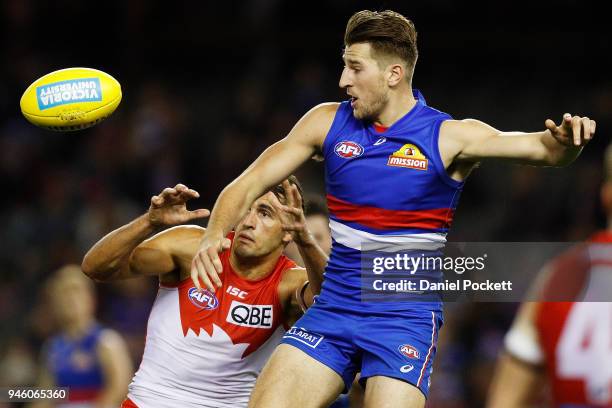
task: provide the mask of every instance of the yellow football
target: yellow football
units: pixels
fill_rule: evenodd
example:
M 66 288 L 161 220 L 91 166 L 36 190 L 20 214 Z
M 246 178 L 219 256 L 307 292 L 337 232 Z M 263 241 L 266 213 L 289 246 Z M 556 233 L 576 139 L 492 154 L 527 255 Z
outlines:
M 38 79 L 27 88 L 21 98 L 20 103 L 21 110 L 26 119 L 36 126 L 55 131 L 72 131 L 88 128 L 100 122 L 114 112 L 121 100 L 122 96 L 121 87 L 118 81 L 107 73 L 92 68 L 68 68 L 52 72 Z

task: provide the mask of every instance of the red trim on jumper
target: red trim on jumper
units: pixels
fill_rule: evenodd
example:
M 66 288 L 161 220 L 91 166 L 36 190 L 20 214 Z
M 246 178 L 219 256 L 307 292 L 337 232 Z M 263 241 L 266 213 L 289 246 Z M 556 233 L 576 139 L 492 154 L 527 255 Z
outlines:
M 132 401 L 128 398 L 126 398 L 122 403 L 120 407 L 121 408 L 138 408 L 138 406 Z
M 92 401 L 96 399 L 99 394 L 101 390 L 99 387 L 95 387 L 81 388 L 74 387 L 70 389 L 68 397 L 68 401 L 73 402 L 79 402 Z
M 385 132 L 388 128 L 388 127 L 376 124 L 375 122 L 373 125 L 374 129 L 377 133 L 381 133 Z
M 367 227 L 379 229 L 415 228 L 422 229 L 438 229 L 449 228 L 452 222 L 454 214 L 453 210 L 449 208 L 445 208 L 424 210 L 391 210 L 368 206 L 356 205 L 339 199 L 328 194 L 327 197 L 327 202 L 330 213 L 342 221 L 358 223 Z

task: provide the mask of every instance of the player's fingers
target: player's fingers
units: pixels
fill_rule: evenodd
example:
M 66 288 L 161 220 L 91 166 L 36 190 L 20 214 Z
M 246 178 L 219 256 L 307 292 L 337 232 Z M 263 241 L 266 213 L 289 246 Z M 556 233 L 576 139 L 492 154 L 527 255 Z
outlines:
M 160 196 L 165 196 L 177 194 L 177 191 L 173 188 L 166 188 L 161 192 Z
M 591 139 L 591 133 L 590 120 L 588 117 L 584 117 L 582 118 L 581 119 L 581 128 L 584 140 L 587 141 Z
M 152 206 L 157 207 L 163 205 L 163 203 L 164 201 L 162 197 L 155 195 L 153 197 L 152 195 L 151 202 Z
M 571 127 L 572 117 L 573 116 L 569 113 L 565 113 L 563 116 L 562 125 L 568 127 L 568 128 Z
M 545 122 L 545 127 L 552 132 L 555 132 L 557 127 L 554 121 L 550 119 L 547 119 Z
M 575 115 L 572 119 L 572 127 L 573 141 L 575 146 L 577 146 L 581 145 L 581 124 L 580 117 L 576 116 Z
M 594 120 L 589 121 L 591 122 L 591 134 L 594 135 L 596 130 L 596 121 Z
M 175 184 L 177 185 L 173 188 L 178 192 L 181 192 L 189 190 L 188 189 L 186 185 L 179 183 L 179 184 Z
M 207 251 L 210 262 L 211 268 L 207 268 L 208 275 L 210 276 L 213 281 L 217 286 L 217 287 L 221 287 L 221 281 L 219 275 L 223 269 L 221 261 L 215 248 L 209 248 Z
M 226 250 L 231 248 L 231 240 L 227 238 L 224 238 L 221 243 L 221 246 L 222 250 Z
M 208 217 L 210 215 L 210 211 L 206 209 L 196 209 L 198 210 L 189 211 L 188 214 L 188 220 L 192 220 L 195 219 Z
M 207 288 L 213 292 L 215 292 L 214 286 L 209 278 L 217 274 L 214 271 L 214 267 L 211 262 L 209 258 L 208 250 L 199 253 L 199 258 L 202 263 L 204 267 L 202 271 L 199 274 L 199 276 L 207 287 Z
M 201 288 L 200 282 L 198 278 L 199 272 L 199 258 L 197 254 L 192 261 L 191 268 L 191 278 L 193 283 L 199 292 Z
M 289 179 L 285 179 L 282 183 L 285 194 L 287 205 L 292 207 L 295 206 L 293 196 L 291 192 L 292 186 L 288 180 Z
M 301 209 L 303 204 L 302 201 L 302 199 L 298 189 L 296 185 L 292 185 L 292 194 L 295 205 L 297 208 Z

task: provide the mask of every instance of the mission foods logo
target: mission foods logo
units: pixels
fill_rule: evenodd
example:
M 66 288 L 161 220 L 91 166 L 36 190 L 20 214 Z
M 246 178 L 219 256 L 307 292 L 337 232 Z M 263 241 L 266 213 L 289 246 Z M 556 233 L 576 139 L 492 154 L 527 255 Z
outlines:
M 389 156 L 387 164 L 389 166 L 410 168 L 420 170 L 427 170 L 428 166 L 428 159 L 420 152 L 419 148 L 412 144 L 405 144 L 398 150 Z
M 36 89 L 38 106 L 40 110 L 48 109 L 57 106 L 72 103 L 81 102 L 102 101 L 102 92 L 99 78 L 81 78 L 83 79 L 70 80 L 52 83 L 37 87 Z

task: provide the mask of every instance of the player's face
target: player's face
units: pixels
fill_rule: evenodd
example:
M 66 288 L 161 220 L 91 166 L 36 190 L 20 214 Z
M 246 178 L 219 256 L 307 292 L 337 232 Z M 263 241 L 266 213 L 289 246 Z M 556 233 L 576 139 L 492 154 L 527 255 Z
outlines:
M 277 250 L 282 250 L 284 244 L 283 239 L 286 233 L 282 228 L 282 224 L 278 212 L 272 203 L 273 196 L 273 192 L 269 192 L 264 195 L 255 201 L 247 213 L 238 224 L 235 230 L 235 236 L 233 245 L 235 254 L 241 257 L 258 257 L 265 256 Z
M 371 55 L 371 45 L 368 43 L 356 43 L 346 47 L 344 53 L 343 58 L 345 65 L 340 79 L 339 86 L 346 89 L 347 93 L 351 96 L 351 105 L 353 109 L 353 114 L 356 119 L 375 120 L 385 107 L 389 99 L 388 95 L 389 89 L 385 81 L 384 72 L 380 67 L 377 61 Z
M 318 244 L 325 253 L 328 254 L 331 252 L 331 246 L 332 244 L 328 218 L 322 215 L 317 214 L 306 217 L 306 223 L 308 228 L 313 235 Z
M 91 288 L 81 277 L 62 277 L 52 286 L 51 293 L 51 300 L 54 313 L 60 325 L 65 327 L 73 322 L 91 318 L 94 312 L 94 300 Z

